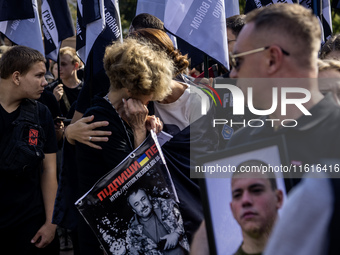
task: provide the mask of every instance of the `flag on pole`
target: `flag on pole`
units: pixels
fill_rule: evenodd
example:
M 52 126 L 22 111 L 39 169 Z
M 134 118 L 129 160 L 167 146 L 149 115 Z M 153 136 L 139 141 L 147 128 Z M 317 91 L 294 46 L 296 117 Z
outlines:
M 304 7 L 312 9 L 314 13 L 318 18 L 320 22 L 320 25 L 323 33 L 321 34 L 323 35 L 322 40 L 323 43 L 332 36 L 332 28 L 331 9 L 330 0 L 314 1 L 316 0 L 303 0 L 299 2 Z
M 103 0 L 104 6 L 104 15 L 105 27 L 101 34 L 97 38 L 94 43 L 92 48 L 93 52 L 93 73 L 95 74 L 104 69 L 103 64 L 103 59 L 105 51 L 106 46 L 107 46 L 113 42 L 111 41 L 122 40 L 122 32 L 120 18 L 118 0 Z M 85 77 L 89 73 L 85 71 Z
M 25 46 L 30 47 L 39 51 L 44 55 L 44 49 L 41 30 L 41 27 L 38 13 L 37 0 L 30 0 L 32 7 L 28 8 L 29 10 L 33 9 L 34 17 L 26 19 L 24 18 L 20 18 L 13 20 L 6 20 L 0 22 L 0 31 L 13 42 L 16 44 Z M 8 12 L 8 15 L 14 14 L 13 17 L 19 17 L 15 13 L 19 9 L 18 6 L 14 6 L 11 4 L 7 7 L 16 7 L 13 9 L 1 10 L 0 14 L 1 13 Z M 0 1 L 3 2 L 10 2 L 8 1 Z M 4 20 L 1 17 L 0 20 Z
M 307 8 L 312 9 L 314 14 L 318 17 L 322 31 L 322 43 L 323 43 L 332 36 L 332 28 L 331 9 L 330 0 L 324 0 L 320 1 L 312 0 L 301 0 L 299 3 L 303 6 Z
M 148 13 L 155 16 L 161 20 L 164 21 L 164 16 L 165 6 L 166 0 L 138 0 L 137 5 L 136 12 L 136 16 L 139 14 L 144 13 Z
M 328 40 L 332 35 L 333 32 L 332 25 L 331 7 L 330 0 L 323 0 L 322 3 L 322 20 L 324 35 L 324 42 Z
M 122 40 L 122 33 L 119 10 L 118 0 L 100 0 L 100 6 L 102 6 L 104 12 L 100 15 L 99 8 L 96 13 L 92 7 L 92 15 L 88 15 L 87 20 L 84 21 L 78 10 L 82 9 L 85 18 L 86 8 L 91 8 L 91 6 L 87 6 L 83 5 L 81 9 L 78 0 L 77 39 L 77 46 L 78 54 L 85 64 L 84 81 L 84 85 L 78 97 L 76 109 L 80 112 L 84 113 L 87 108 L 90 104 L 92 97 L 100 92 L 107 91 L 109 87 L 109 82 L 103 66 L 103 59 L 106 46 L 117 40 Z M 104 27 L 99 34 L 97 30 L 92 32 L 89 30 L 96 29 L 96 25 L 90 26 L 93 22 L 98 22 L 99 20 Z M 96 87 L 92 85 L 96 83 Z M 98 16 L 101 18 L 98 20 Z M 88 24 L 85 26 L 82 24 Z M 92 38 L 87 38 L 89 36 Z
M 78 0 L 77 3 L 77 29 L 76 48 L 79 56 L 82 61 L 86 63 L 88 56 L 97 37 L 101 34 L 105 27 L 104 0 L 90 0 L 86 1 Z
M 165 28 L 171 33 L 187 42 L 205 53 L 212 58 L 219 62 L 226 67 L 229 67 L 228 54 L 228 47 L 226 31 L 226 25 L 224 0 L 210 0 L 206 1 L 198 0 L 168 0 L 165 10 L 164 23 Z
M 332 3 L 332 8 L 339 9 L 340 9 L 340 0 L 333 0 Z
M 239 1 L 237 0 L 225 0 L 225 12 L 226 18 L 236 15 L 238 15 L 240 14 L 239 5 Z
M 318 18 L 319 19 L 321 28 L 323 32 L 322 37 L 322 42 L 325 42 L 332 34 L 332 26 L 331 11 L 330 0 L 322 0 L 321 2 L 314 0 L 300 0 L 299 4 L 309 9 L 312 9 L 314 13 Z M 245 14 L 256 8 L 261 8 L 261 7 L 277 3 L 287 3 L 291 4 L 295 2 L 291 0 L 246 0 L 245 13 Z M 323 6 L 320 6 L 320 2 L 321 4 Z
M 74 28 L 73 26 L 69 8 L 66 0 L 60 0 L 56 1 L 52 0 L 42 0 L 41 10 L 42 14 L 42 26 L 44 37 L 45 53 L 47 58 L 57 61 L 59 49 L 63 40 L 74 35 Z
M 173 43 L 175 48 L 180 50 L 180 51 L 183 55 L 187 54 L 190 59 L 191 67 L 194 67 L 199 64 L 203 62 L 204 57 L 204 53 L 195 48 L 187 42 L 168 33 L 169 36 Z M 136 15 L 143 13 L 147 13 L 152 15 L 158 18 L 163 22 L 164 22 L 164 16 L 166 4 L 166 0 L 138 0 L 137 4 Z
M 34 12 L 31 0 L 0 0 L 0 21 L 12 20 L 23 19 L 29 19 L 34 18 Z M 17 7 L 20 6 L 20 8 Z

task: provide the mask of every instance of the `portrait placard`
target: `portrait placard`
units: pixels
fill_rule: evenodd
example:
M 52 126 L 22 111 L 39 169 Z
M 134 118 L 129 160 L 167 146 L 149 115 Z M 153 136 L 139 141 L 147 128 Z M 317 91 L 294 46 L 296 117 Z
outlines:
M 178 198 L 156 135 L 152 132 L 144 142 L 124 159 L 121 163 L 103 177 L 85 194 L 74 204 L 94 232 L 107 254 L 117 255 L 122 254 L 163 254 L 163 251 L 180 249 L 189 250 L 189 245 L 185 233 L 182 218 L 178 206 Z M 175 235 L 177 239 L 176 243 L 167 242 L 170 235 Z
M 265 171 L 270 171 L 275 173 L 276 180 L 278 189 L 282 190 L 284 195 L 285 201 L 287 191 L 292 187 L 289 174 L 283 171 L 288 162 L 284 138 L 280 136 L 241 146 L 236 147 L 204 156 L 198 159 L 199 165 L 202 169 L 206 169 L 205 178 L 200 179 L 200 183 L 206 223 L 209 244 L 210 254 L 221 255 L 231 255 L 235 253 L 242 242 L 242 231 L 239 225 L 233 216 L 230 206 L 232 199 L 231 179 L 234 175 L 238 177 L 239 173 L 250 172 L 259 170 L 261 174 L 260 178 L 267 178 Z M 217 174 L 216 175 L 216 171 L 221 171 Z

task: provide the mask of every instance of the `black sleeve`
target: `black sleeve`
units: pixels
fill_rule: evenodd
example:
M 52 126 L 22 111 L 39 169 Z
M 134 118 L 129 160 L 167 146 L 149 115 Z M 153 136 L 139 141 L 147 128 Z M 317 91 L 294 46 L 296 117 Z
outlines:
M 41 97 L 36 101 L 38 101 L 47 106 L 51 113 L 54 120 L 57 116 L 61 116 L 61 113 L 60 108 L 58 102 L 52 92 L 48 91 L 49 90 L 44 90 L 44 91 L 41 95 Z
M 109 89 L 110 85 L 109 79 L 106 75 L 104 70 L 103 70 L 93 77 L 92 83 L 88 78 L 87 80 L 86 78 L 83 86 L 78 96 L 77 103 L 75 109 L 77 111 L 81 113 L 85 113 L 87 109 L 91 107 L 91 103 L 94 96 L 103 93 L 107 93 Z
M 94 122 L 106 120 L 110 122 L 108 126 L 99 128 L 100 130 L 111 131 L 112 133 L 108 142 L 96 143 L 103 148 L 101 150 L 95 149 L 84 144 L 76 143 L 76 150 L 77 162 L 79 173 L 79 188 L 81 192 L 86 192 L 95 182 L 121 162 L 133 149 L 130 144 L 128 134 L 133 146 L 133 138 L 132 131 L 127 127 L 128 136 L 121 121 L 117 114 L 112 114 L 112 112 L 102 108 L 95 109 L 91 108 L 84 116 L 94 115 L 95 117 Z
M 55 131 L 54 124 L 52 116 L 50 112 L 46 106 L 40 103 L 38 103 L 39 111 L 39 118 L 40 124 L 42 127 L 45 133 L 45 137 L 46 141 L 44 147 L 44 153 L 56 153 L 58 149 L 57 145 L 57 141 Z

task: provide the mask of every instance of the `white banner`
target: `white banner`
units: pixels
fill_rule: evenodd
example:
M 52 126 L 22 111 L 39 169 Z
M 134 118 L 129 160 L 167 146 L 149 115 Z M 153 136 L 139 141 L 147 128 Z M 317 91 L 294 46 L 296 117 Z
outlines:
M 49 4 L 46 0 L 42 0 L 41 10 L 42 12 L 42 27 L 45 40 L 46 41 L 48 42 L 48 46 L 49 48 L 50 46 L 52 51 L 47 51 L 46 49 L 46 56 L 49 52 L 49 58 L 55 61 L 57 61 L 58 55 L 58 50 L 60 47 L 58 36 L 58 32 L 57 30 L 56 23 L 52 14 Z M 45 47 L 47 46 L 45 42 Z
M 184 40 L 205 53 L 226 67 L 229 67 L 228 54 L 228 47 L 226 31 L 226 24 L 224 0 L 168 0 L 165 11 L 164 22 L 165 28 L 178 37 Z
M 160 20 L 164 21 L 164 14 L 165 10 L 166 0 L 138 0 L 137 4 L 136 15 L 143 13 L 148 13 L 153 15 L 160 19 Z
M 240 14 L 239 5 L 239 1 L 237 0 L 225 0 L 225 12 L 226 18 L 236 15 L 238 15 Z
M 83 47 L 82 47 L 76 50 L 79 56 L 84 63 L 86 63 L 89 54 L 95 41 L 105 28 L 105 21 L 104 4 L 104 0 L 94 1 L 93 0 L 90 4 L 89 2 L 85 5 L 83 6 L 82 2 L 84 1 L 80 0 L 77 1 L 78 5 L 78 10 L 81 17 L 84 18 L 83 13 L 84 15 L 83 7 L 86 8 L 93 8 L 93 5 L 96 5 L 96 3 L 99 3 L 99 6 L 100 18 L 90 23 L 86 24 L 85 30 L 86 36 L 81 40 L 85 40 Z M 82 29 L 79 24 L 79 22 L 77 19 L 77 37 L 82 31 Z M 79 39 L 78 37 L 77 40 Z
M 25 46 L 30 47 L 39 51 L 44 55 L 44 49 L 42 37 L 41 28 L 38 12 L 37 4 L 37 0 L 32 0 L 32 4 L 34 11 L 35 18 L 30 19 L 14 20 L 4 21 L 0 22 L 0 31 L 7 37 L 16 44 Z

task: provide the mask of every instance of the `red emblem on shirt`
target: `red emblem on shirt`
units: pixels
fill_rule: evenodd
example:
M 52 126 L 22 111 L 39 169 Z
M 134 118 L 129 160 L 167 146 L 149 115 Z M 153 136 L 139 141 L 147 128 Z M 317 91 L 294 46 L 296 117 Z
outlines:
M 38 130 L 32 129 L 30 129 L 29 132 L 29 145 L 37 145 L 38 143 Z

